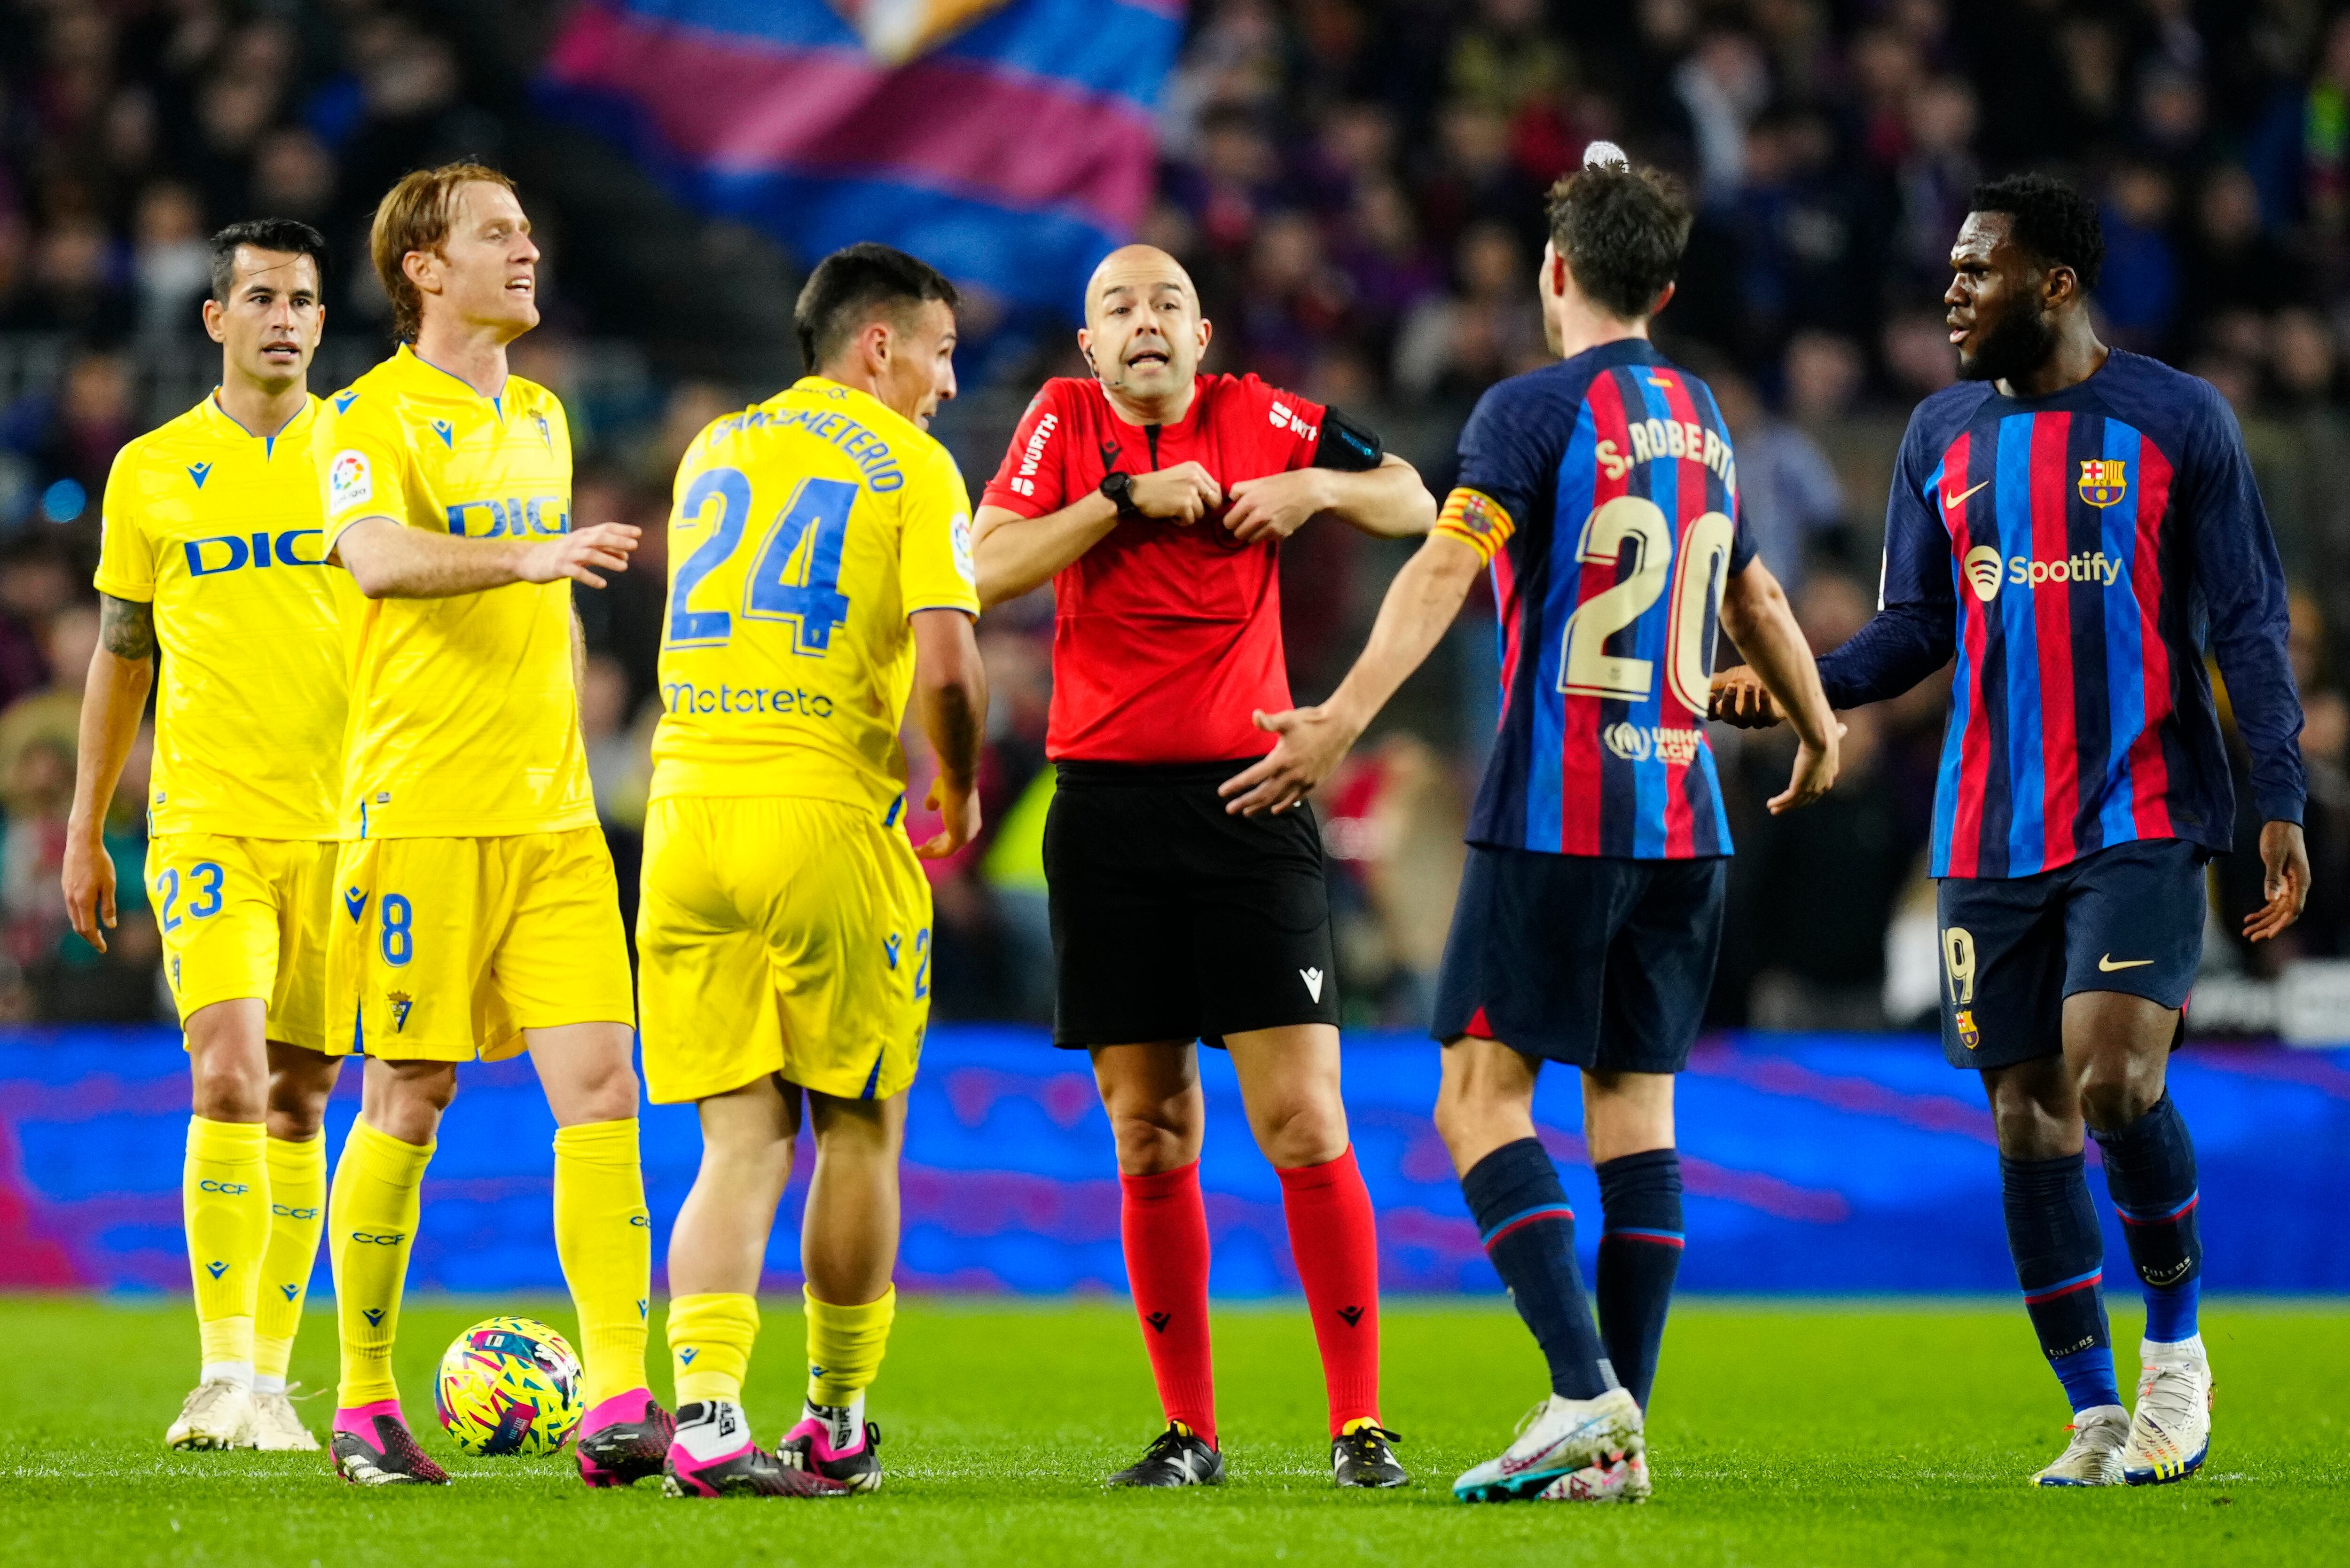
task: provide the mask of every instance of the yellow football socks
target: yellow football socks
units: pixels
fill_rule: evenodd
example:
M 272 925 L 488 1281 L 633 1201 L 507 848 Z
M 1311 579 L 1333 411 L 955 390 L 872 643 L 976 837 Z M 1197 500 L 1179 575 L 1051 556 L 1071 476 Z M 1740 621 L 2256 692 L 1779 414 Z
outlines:
M 323 1133 L 297 1143 L 273 1137 L 266 1140 L 270 1220 L 268 1240 L 262 1262 L 255 1327 L 254 1360 L 256 1377 L 267 1385 L 283 1386 L 323 1230 L 327 1190 L 326 1141 Z
M 645 1361 L 650 1267 L 650 1222 L 644 1199 L 636 1117 L 557 1128 L 555 1139 L 554 1224 L 557 1253 L 579 1316 L 584 1377 L 583 1398 L 590 1410 L 606 1399 L 647 1386 Z
M 434 1146 L 406 1144 L 371 1127 L 363 1116 L 354 1122 L 334 1177 L 328 1215 L 340 1342 L 339 1407 L 351 1408 L 398 1397 L 391 1367 L 405 1271 L 419 1218 L 421 1185 Z
M 810 1378 L 806 1398 L 812 1405 L 847 1407 L 874 1381 L 884 1355 L 896 1305 L 894 1284 L 878 1301 L 855 1306 L 824 1303 L 804 1286 Z
M 667 1312 L 667 1338 L 672 1359 L 677 1407 L 709 1401 L 725 1401 L 739 1405 L 748 1361 L 760 1324 L 755 1299 L 748 1293 L 713 1293 L 672 1297 Z
M 255 1350 L 255 1316 L 261 1264 L 270 1229 L 270 1189 L 263 1125 L 220 1122 L 192 1115 L 189 1123 L 183 1174 L 183 1208 L 205 1376 L 222 1374 L 250 1383 Z

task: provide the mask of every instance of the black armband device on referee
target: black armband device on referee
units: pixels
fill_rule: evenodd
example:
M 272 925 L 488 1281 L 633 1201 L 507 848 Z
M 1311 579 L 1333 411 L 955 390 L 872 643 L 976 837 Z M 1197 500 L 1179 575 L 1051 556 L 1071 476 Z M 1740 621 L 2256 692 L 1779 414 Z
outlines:
M 1381 437 L 1334 408 L 1326 408 L 1312 465 L 1341 472 L 1363 472 L 1380 467 L 1385 454 Z

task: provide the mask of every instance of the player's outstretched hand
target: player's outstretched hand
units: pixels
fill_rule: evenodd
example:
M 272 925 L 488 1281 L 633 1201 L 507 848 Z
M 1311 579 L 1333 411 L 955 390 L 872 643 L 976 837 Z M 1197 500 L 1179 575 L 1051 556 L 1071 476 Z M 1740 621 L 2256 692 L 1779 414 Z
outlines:
M 1767 809 L 1773 815 L 1783 815 L 1817 802 L 1834 786 L 1840 766 L 1838 742 L 1848 727 L 1838 722 L 1825 748 L 1815 748 L 1807 742 L 1800 742 L 1788 788 L 1767 803 Z
M 942 773 L 934 779 L 926 796 L 926 805 L 942 816 L 942 830 L 914 849 L 919 858 L 940 859 L 950 857 L 978 836 L 982 824 L 982 807 L 973 779 L 954 780 Z
M 1199 462 L 1188 461 L 1171 467 L 1132 477 L 1130 495 L 1135 506 L 1146 515 L 1187 526 L 1195 524 L 1224 501 L 1222 486 Z
M 71 929 L 101 953 L 109 950 L 100 928 L 112 930 L 117 925 L 117 878 L 112 860 L 98 835 L 68 834 L 63 859 L 62 885 Z
M 599 588 L 607 585 L 597 570 L 619 572 L 627 570 L 629 555 L 637 548 L 642 531 L 633 524 L 602 524 L 578 529 L 532 546 L 524 553 L 518 570 L 523 582 L 546 583 L 567 578 Z
M 1239 542 L 1248 543 L 1285 538 L 1326 504 L 1325 477 L 1329 471 L 1305 468 L 1238 482 L 1230 488 L 1234 503 L 1223 519 L 1223 525 Z
M 2285 821 L 2269 821 L 2262 827 L 2259 845 L 2265 870 L 2264 889 L 2265 904 L 2247 916 L 2242 928 L 2248 941 L 2272 940 L 2298 919 L 2308 896 L 2312 875 L 2302 826 Z
M 1291 810 L 1331 774 L 1357 736 L 1357 729 L 1321 705 L 1270 713 L 1258 710 L 1252 714 L 1254 726 L 1280 737 L 1273 753 L 1218 786 L 1229 815 L 1280 814 Z
M 1780 723 L 1784 716 L 1752 666 L 1739 666 L 1717 672 L 1711 679 L 1708 717 L 1742 729 L 1766 729 Z

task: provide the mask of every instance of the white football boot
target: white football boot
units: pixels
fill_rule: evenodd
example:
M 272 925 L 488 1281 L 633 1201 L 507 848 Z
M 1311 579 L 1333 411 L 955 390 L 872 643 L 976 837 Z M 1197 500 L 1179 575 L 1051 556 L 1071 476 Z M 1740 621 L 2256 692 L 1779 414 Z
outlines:
M 178 1417 L 166 1432 L 166 1447 L 180 1450 L 209 1450 L 254 1446 L 255 1404 L 249 1388 L 229 1378 L 216 1378 L 201 1383 L 187 1397 Z
M 1461 1474 L 1453 1484 L 1454 1494 L 1463 1501 L 1479 1502 L 1530 1499 L 1587 1468 L 1605 1468 L 1645 1452 L 1641 1412 L 1629 1393 L 1619 1386 L 1593 1400 L 1575 1401 L 1555 1396 L 1534 1410 L 1504 1453 Z
M 2129 1415 L 2118 1405 L 2095 1407 L 2076 1413 L 2067 1429 L 2073 1436 L 2061 1456 L 2032 1477 L 2034 1485 L 2050 1487 L 2110 1486 L 2122 1483 L 2122 1452 L 2130 1437 Z
M 2209 1450 L 2213 1383 L 2199 1334 L 2174 1344 L 2143 1341 L 2137 1404 L 2121 1459 L 2122 1479 L 2130 1485 L 2163 1484 L 2185 1479 L 2202 1466 Z
M 1555 1481 L 1536 1494 L 1537 1501 L 1641 1503 L 1652 1494 L 1644 1452 L 1633 1452 L 1617 1457 L 1613 1462 L 1587 1466 Z
M 266 1394 L 254 1394 L 253 1447 L 265 1451 L 317 1452 L 321 1447 L 315 1435 L 307 1428 L 294 1405 L 290 1389 Z

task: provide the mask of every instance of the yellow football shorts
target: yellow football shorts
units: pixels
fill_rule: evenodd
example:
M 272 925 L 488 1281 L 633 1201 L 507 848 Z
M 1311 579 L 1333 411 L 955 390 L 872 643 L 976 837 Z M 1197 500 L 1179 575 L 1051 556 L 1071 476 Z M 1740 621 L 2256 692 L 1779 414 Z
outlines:
M 887 1098 L 913 1080 L 929 1009 L 931 905 L 930 888 L 905 834 L 857 806 L 801 797 L 712 798 L 680 796 L 652 802 L 648 817 L 638 923 L 644 1077 L 654 1102 L 691 1101 L 738 1088 L 771 1075 L 837 1098 Z
M 599 1021 L 631 1026 L 635 1015 L 615 874 L 600 827 L 475 838 L 387 838 L 346 842 L 338 861 L 328 962 L 328 1051 L 336 1054 L 360 1053 L 395 1060 L 462 1061 L 509 1057 L 523 1049 L 521 1031 Z
M 267 839 L 201 833 L 158 835 L 149 845 L 145 872 L 151 903 L 161 930 L 166 973 L 182 1025 L 199 1009 L 220 1002 L 253 998 L 266 1003 L 266 1039 L 317 1050 L 324 1044 L 326 957 L 332 911 L 337 842 Z

